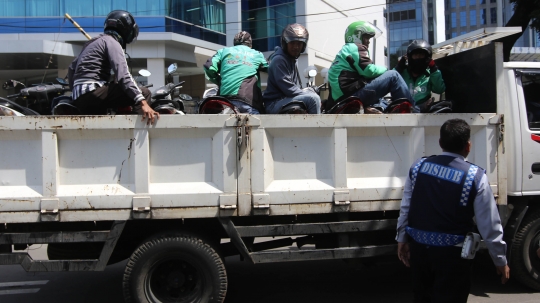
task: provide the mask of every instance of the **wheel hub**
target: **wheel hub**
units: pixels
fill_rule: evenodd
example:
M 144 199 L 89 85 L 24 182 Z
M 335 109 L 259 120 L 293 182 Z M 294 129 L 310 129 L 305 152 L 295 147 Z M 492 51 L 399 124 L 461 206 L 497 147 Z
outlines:
M 151 292 L 159 301 L 166 302 L 182 300 L 183 301 L 189 301 L 191 297 L 196 297 L 201 290 L 201 282 L 196 268 L 183 260 L 168 260 L 155 265 L 154 269 L 151 274 L 149 287 Z

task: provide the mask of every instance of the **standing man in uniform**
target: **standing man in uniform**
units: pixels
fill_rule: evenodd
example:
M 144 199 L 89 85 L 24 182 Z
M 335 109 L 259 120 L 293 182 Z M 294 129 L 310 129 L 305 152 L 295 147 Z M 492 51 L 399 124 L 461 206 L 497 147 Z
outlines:
M 461 247 L 456 246 L 463 242 L 466 234 L 474 231 L 474 216 L 480 233 L 484 240 L 503 284 L 509 279 L 509 269 L 506 258 L 506 244 L 503 240 L 503 230 L 493 194 L 490 187 L 485 170 L 465 160 L 471 149 L 470 127 L 463 119 L 450 119 L 441 126 L 439 143 L 443 151 L 441 155 L 418 159 L 410 169 L 406 182 L 397 227 L 398 257 L 404 264 L 412 269 L 412 278 L 414 302 L 431 302 L 466 303 L 471 285 L 471 260 L 461 258 Z
M 261 52 L 252 49 L 252 39 L 250 33 L 243 31 L 235 35 L 233 44 L 235 46 L 218 50 L 216 54 L 205 63 L 204 70 L 209 80 L 219 86 L 219 90 L 218 95 L 222 96 L 226 98 L 243 113 L 254 114 L 259 114 L 264 111 L 260 81 L 259 71 L 267 71 L 268 65 L 266 60 Z

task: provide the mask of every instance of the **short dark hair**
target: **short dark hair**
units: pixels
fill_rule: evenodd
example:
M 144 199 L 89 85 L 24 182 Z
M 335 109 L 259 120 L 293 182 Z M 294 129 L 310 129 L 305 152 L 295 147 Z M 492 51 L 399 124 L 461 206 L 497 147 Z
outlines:
M 441 127 L 440 132 L 440 145 L 443 150 L 450 152 L 456 153 L 460 153 L 467 145 L 470 139 L 470 134 L 471 130 L 467 122 L 461 119 L 450 119 L 445 122 Z

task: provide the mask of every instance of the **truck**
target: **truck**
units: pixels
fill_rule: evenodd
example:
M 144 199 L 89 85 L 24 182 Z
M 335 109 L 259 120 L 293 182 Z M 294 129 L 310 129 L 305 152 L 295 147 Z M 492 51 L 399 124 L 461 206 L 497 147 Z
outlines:
M 127 259 L 123 280 L 124 299 L 128 302 L 223 302 L 227 291 L 227 276 L 224 257 L 237 255 L 256 266 L 262 263 L 338 259 L 362 259 L 368 262 L 373 257 L 396 254 L 395 232 L 404 185 L 411 164 L 418 158 L 441 153 L 438 143 L 440 126 L 448 119 L 459 118 L 470 123 L 472 148 L 468 160 L 485 169 L 502 219 L 512 277 L 536 290 L 540 290 L 540 259 L 535 255 L 540 243 L 540 125 L 530 104 L 535 98 L 526 92 L 540 84 L 540 62 L 503 62 L 501 43 L 476 43 L 476 48 L 443 56 L 450 48 L 435 48 L 440 57 L 436 61 L 447 84 L 446 99 L 454 101 L 453 112 L 441 114 L 324 115 L 200 115 L 164 116 L 154 125 L 148 126 L 137 116 L 60 116 L 0 117 L 0 265 L 20 264 L 26 271 L 102 271 L 107 265 Z M 25 250 L 33 244 L 47 244 L 48 260 L 33 260 Z M 484 39 L 501 30 L 481 29 Z

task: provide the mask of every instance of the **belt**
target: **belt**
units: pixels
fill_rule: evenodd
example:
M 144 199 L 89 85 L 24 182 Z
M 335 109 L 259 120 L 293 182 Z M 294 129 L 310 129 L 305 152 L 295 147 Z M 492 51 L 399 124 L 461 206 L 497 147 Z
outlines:
M 450 246 L 463 246 L 465 236 L 461 235 L 455 235 L 443 233 L 435 232 L 430 232 L 417 229 L 406 226 L 406 230 L 407 234 L 415 241 L 422 244 L 433 246 L 445 247 Z

